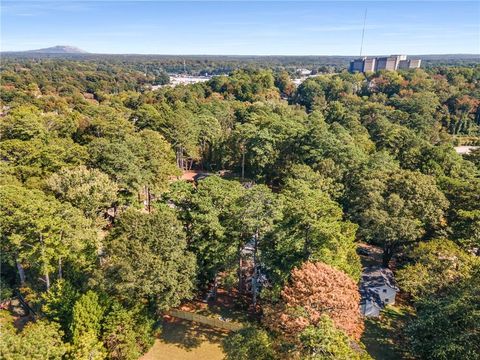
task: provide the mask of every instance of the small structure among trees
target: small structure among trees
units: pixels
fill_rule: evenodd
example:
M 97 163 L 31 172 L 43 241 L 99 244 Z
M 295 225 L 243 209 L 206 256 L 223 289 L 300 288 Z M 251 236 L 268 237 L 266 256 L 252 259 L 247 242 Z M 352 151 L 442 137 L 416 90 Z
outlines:
M 361 288 L 360 292 L 362 297 L 361 304 L 361 310 L 362 314 L 368 317 L 375 317 L 379 316 L 380 312 L 386 305 L 390 305 L 395 303 L 396 294 L 399 290 L 394 279 L 393 273 L 390 269 L 381 267 L 369 267 L 363 272 L 361 282 Z

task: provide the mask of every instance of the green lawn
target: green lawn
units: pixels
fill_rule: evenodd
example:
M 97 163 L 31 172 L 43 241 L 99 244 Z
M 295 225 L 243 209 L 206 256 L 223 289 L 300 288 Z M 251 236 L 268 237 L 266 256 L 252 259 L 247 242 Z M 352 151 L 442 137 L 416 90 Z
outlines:
M 248 306 L 238 302 L 238 303 L 229 304 L 228 306 L 221 304 L 213 303 L 204 308 L 197 310 L 196 313 L 206 316 L 219 319 L 219 317 L 226 318 L 239 323 L 246 322 L 250 321 L 254 319 L 253 315 L 249 311 Z
M 161 334 L 155 342 L 154 346 L 139 360 L 219 360 L 224 359 L 224 354 L 221 345 L 221 341 L 227 335 L 224 332 L 192 322 L 176 320 L 173 322 L 163 322 Z
M 410 359 L 403 345 L 402 330 L 406 320 L 410 313 L 409 308 L 400 306 L 389 306 L 382 312 L 381 317 L 377 319 L 373 318 L 368 318 L 365 322 L 365 331 L 362 337 L 362 341 L 365 345 L 369 354 L 376 360 L 395 360 Z

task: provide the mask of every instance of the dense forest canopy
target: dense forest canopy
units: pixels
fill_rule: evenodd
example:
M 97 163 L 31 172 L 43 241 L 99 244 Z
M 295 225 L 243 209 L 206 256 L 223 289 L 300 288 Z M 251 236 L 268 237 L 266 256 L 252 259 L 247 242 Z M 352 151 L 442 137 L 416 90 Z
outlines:
M 196 75 L 208 73 L 216 75 L 229 73 L 234 70 L 249 67 L 264 69 L 280 70 L 284 69 L 292 73 L 299 69 L 308 69 L 314 72 L 339 71 L 347 69 L 353 56 L 278 56 L 274 55 L 266 56 L 230 55 L 186 55 L 182 56 L 174 55 L 106 54 L 92 54 L 88 53 L 76 54 L 64 54 L 28 52 L 2 52 L 3 62 L 26 63 L 51 60 L 56 61 L 63 59 L 96 64 L 115 64 L 145 72 L 155 72 L 160 69 L 170 73 L 176 73 L 185 72 Z M 475 66 L 479 63 L 478 55 L 472 54 L 446 54 L 442 55 L 412 55 L 413 58 L 421 58 L 423 67 L 452 66 Z
M 358 283 L 362 269 L 356 247 L 359 240 L 382 248 L 384 266 L 396 269 L 399 284 L 414 312 L 402 334 L 410 356 L 421 359 L 479 359 L 479 347 L 480 149 L 461 156 L 453 147 L 459 145 L 480 145 L 480 66 L 434 66 L 409 71 L 351 74 L 340 70 L 344 60 L 309 64 L 319 73 L 296 87 L 290 79 L 294 69 L 310 59 L 275 58 L 248 60 L 248 67 L 238 68 L 243 58 L 187 58 L 187 72 L 221 74 L 204 83 L 151 90 L 151 85 L 168 83 L 167 73 L 183 67 L 183 59 L 169 58 L 90 56 L 61 59 L 54 57 L 17 59 L 11 54 L 1 65 L 0 160 L 1 300 L 20 294 L 36 313 L 36 320 L 17 330 L 6 311 L 1 318 L 1 358 L 95 359 L 138 359 L 153 343 L 158 316 L 188 300 L 221 287 L 248 305 L 254 314 L 244 329 L 227 337 L 224 346 L 228 359 L 369 359 L 362 344 L 363 320 L 358 311 Z M 194 183 L 179 180 L 182 173 L 192 169 L 205 176 Z

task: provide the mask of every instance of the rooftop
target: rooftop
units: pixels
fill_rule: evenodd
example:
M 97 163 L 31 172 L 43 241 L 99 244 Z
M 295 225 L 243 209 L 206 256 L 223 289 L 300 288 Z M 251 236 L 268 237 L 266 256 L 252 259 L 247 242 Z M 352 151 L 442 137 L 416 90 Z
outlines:
M 370 288 L 383 286 L 387 286 L 398 291 L 399 290 L 396 284 L 393 273 L 390 269 L 381 267 L 376 267 L 372 266 L 365 269 L 362 274 L 361 285 L 362 288 Z

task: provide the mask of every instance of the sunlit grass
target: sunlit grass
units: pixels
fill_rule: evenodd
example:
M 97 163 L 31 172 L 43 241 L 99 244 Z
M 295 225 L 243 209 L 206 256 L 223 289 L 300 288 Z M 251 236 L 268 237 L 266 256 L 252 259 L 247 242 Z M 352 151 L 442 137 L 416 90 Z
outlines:
M 221 344 L 222 339 L 226 336 L 226 332 L 205 326 L 192 322 L 176 320 L 172 322 L 164 322 L 162 326 L 162 330 L 160 335 L 153 346 L 148 353 L 143 356 L 141 360 L 215 360 L 225 359 Z

